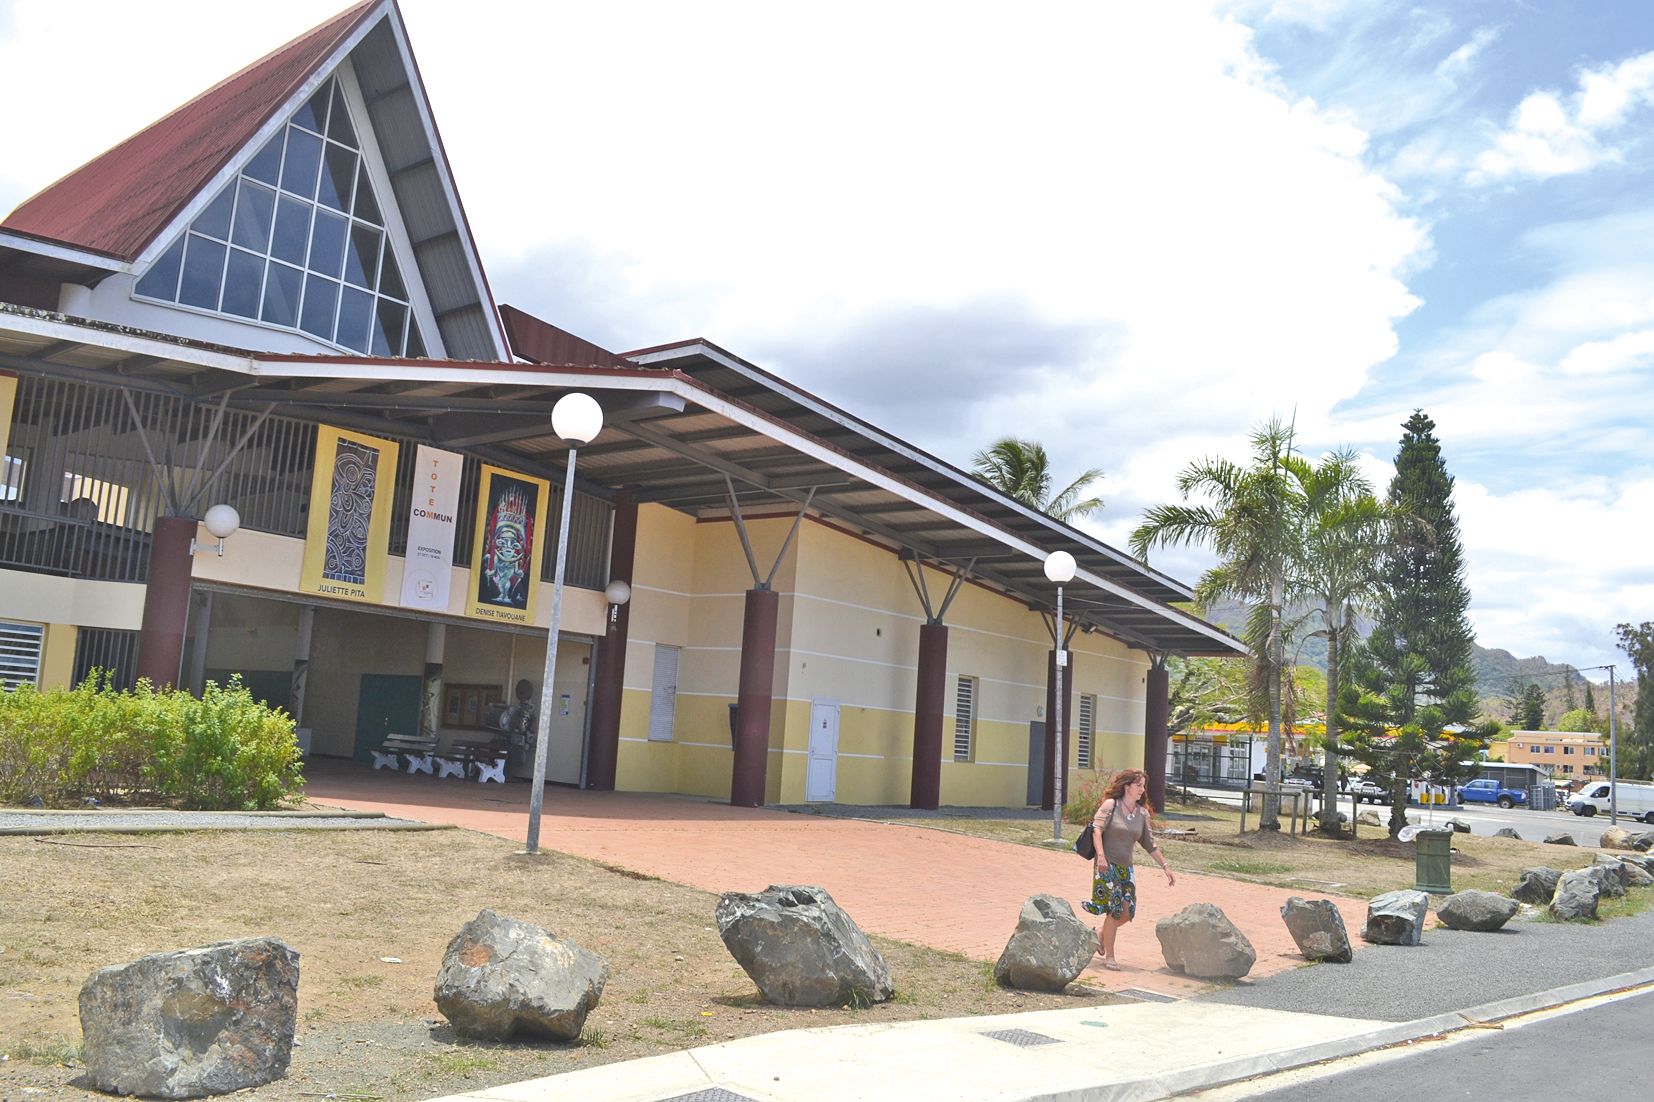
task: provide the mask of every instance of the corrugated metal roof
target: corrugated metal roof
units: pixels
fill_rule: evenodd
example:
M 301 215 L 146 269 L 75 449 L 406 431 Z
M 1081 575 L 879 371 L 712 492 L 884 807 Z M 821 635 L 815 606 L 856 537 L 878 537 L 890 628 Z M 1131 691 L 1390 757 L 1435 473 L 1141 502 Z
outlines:
M 503 304 L 499 308 L 500 318 L 505 327 L 512 352 L 518 357 L 535 363 L 550 364 L 590 364 L 603 367 L 632 368 L 637 366 L 629 360 L 512 306 Z
M 387 0 L 366 0 L 240 70 L 161 119 L 25 201 L 0 224 L 3 228 L 129 261 L 135 258 L 178 214 L 334 50 L 374 12 L 389 7 Z

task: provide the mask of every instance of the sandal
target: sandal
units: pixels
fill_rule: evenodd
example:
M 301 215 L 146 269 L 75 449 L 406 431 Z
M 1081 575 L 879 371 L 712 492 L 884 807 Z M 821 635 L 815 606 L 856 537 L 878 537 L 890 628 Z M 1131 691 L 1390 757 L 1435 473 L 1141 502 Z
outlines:
M 1102 962 L 1102 967 L 1107 970 L 1114 971 L 1121 971 L 1122 969 L 1118 962 L 1114 960 L 1105 957 Z

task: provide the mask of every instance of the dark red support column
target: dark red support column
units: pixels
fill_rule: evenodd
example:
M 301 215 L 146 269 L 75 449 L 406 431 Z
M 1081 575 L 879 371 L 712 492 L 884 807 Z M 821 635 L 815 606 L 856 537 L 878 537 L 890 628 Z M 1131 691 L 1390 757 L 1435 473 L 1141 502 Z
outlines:
M 1042 809 L 1053 810 L 1054 796 L 1052 766 L 1056 753 L 1055 703 L 1056 699 L 1056 651 L 1048 651 L 1043 774 L 1041 783 Z M 1063 715 L 1062 724 L 1063 742 L 1062 778 L 1065 797 L 1069 790 L 1069 776 L 1068 761 L 1072 752 L 1071 732 L 1072 728 L 1074 665 L 1074 651 L 1070 648 L 1068 654 L 1069 665 L 1063 670 Z
M 616 783 L 620 719 L 629 626 L 630 603 L 609 607 L 605 633 L 597 648 L 590 743 L 587 766 L 587 787 L 594 790 L 613 791 Z M 616 495 L 608 579 L 632 582 L 637 530 L 638 504 L 630 493 Z
M 738 693 L 737 724 L 734 739 L 730 802 L 732 806 L 759 807 L 765 803 L 766 780 L 779 602 L 778 593 L 768 589 L 751 589 L 746 594 Z
M 921 626 L 920 632 L 914 720 L 913 757 L 910 803 L 911 808 L 933 810 L 938 809 L 944 720 L 948 629 L 943 623 L 932 622 Z
M 1156 660 L 1146 673 L 1144 769 L 1147 775 L 1147 797 L 1154 808 L 1163 809 L 1165 805 L 1169 715 L 1169 677 L 1167 668 L 1163 661 Z
M 142 620 L 138 644 L 137 677 L 149 679 L 156 688 L 176 684 L 178 680 L 189 613 L 189 599 L 193 565 L 191 546 L 198 525 L 194 518 L 161 517 L 154 522 Z

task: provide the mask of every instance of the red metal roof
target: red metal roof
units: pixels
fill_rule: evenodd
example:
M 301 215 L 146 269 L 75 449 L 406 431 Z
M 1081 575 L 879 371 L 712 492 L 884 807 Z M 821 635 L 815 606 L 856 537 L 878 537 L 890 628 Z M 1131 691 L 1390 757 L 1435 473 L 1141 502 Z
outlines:
M 349 35 L 375 12 L 388 6 L 387 0 L 365 0 L 227 78 L 157 122 L 54 183 L 18 207 L 0 227 L 125 260 L 133 260 Z
M 498 308 L 512 352 L 519 357 L 541 364 L 587 364 L 609 368 L 632 369 L 638 367 L 635 363 L 512 306 L 502 304 Z

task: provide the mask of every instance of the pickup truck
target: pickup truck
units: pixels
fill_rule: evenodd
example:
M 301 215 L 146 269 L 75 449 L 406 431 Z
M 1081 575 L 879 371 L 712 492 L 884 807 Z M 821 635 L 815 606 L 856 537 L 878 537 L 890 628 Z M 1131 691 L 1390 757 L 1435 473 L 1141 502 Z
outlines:
M 1463 802 L 1495 803 L 1502 808 L 1509 809 L 1517 805 L 1527 803 L 1526 790 L 1503 787 L 1498 781 L 1491 778 L 1477 778 L 1459 788 L 1459 797 Z
M 1372 780 L 1360 779 L 1355 781 L 1350 785 L 1349 790 L 1358 802 L 1367 802 L 1388 804 L 1391 799 L 1390 791 Z

